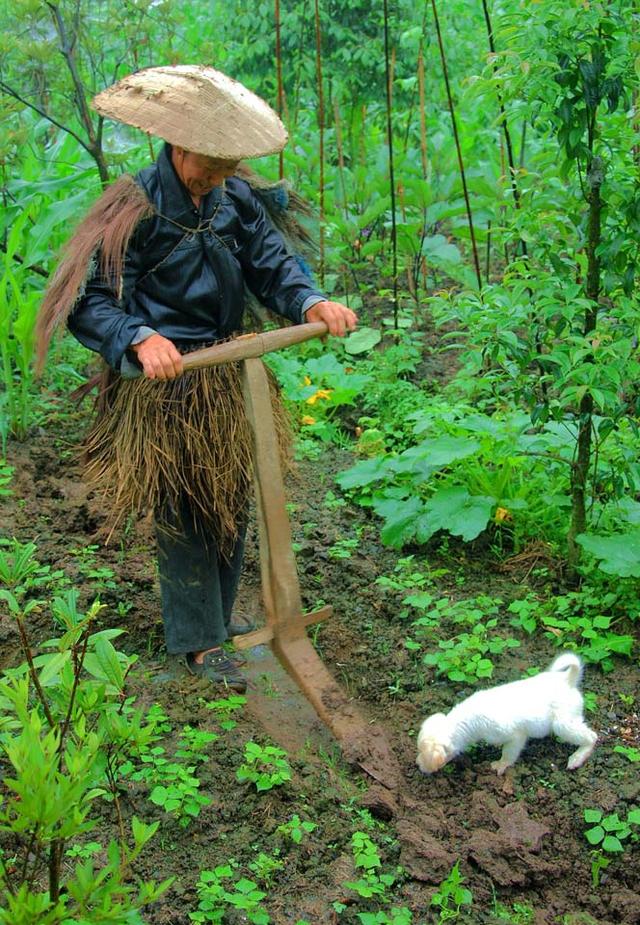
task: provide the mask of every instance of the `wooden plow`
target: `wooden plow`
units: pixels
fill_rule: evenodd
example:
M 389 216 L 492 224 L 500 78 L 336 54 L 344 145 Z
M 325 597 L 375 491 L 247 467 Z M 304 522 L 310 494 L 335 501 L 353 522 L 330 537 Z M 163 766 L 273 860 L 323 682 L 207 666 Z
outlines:
M 182 362 L 185 370 L 206 367 L 234 361 L 242 361 L 242 386 L 247 415 L 253 432 L 255 489 L 260 542 L 260 567 L 266 626 L 232 640 L 237 648 L 242 649 L 268 643 L 279 661 L 341 745 L 346 760 L 359 766 L 375 780 L 391 790 L 398 788 L 401 776 L 400 769 L 381 728 L 368 720 L 334 679 L 307 638 L 306 627 L 331 617 L 333 608 L 327 606 L 307 615 L 303 613 L 300 589 L 293 548 L 275 427 L 266 372 L 260 357 L 268 352 L 328 334 L 325 323 L 308 323 L 261 334 L 243 335 L 231 341 L 185 355 Z

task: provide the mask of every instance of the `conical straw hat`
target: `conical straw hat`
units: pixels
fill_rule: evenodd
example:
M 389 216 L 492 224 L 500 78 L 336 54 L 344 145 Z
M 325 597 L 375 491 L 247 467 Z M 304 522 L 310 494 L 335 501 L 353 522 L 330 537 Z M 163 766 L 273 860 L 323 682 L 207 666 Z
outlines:
M 210 67 L 191 65 L 180 65 L 144 69 L 126 77 L 97 95 L 92 103 L 98 113 L 133 126 L 187 150 L 220 159 L 233 161 L 280 152 L 287 142 L 287 133 L 280 119 L 266 102 L 238 82 Z

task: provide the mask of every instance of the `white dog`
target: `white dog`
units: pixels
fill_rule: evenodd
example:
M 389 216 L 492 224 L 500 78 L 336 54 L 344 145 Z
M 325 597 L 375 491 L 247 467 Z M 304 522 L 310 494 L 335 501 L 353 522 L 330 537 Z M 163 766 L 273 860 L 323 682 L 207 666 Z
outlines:
M 490 766 L 500 774 L 516 762 L 529 737 L 541 738 L 553 733 L 562 741 L 580 746 L 570 756 L 567 767 L 572 770 L 582 766 L 593 750 L 598 737 L 583 720 L 583 699 L 578 687 L 582 672 L 582 663 L 575 654 L 567 652 L 559 656 L 546 671 L 535 676 L 474 693 L 446 714 L 433 714 L 423 722 L 417 740 L 417 765 L 423 773 L 434 773 L 471 745 L 480 742 L 503 746 L 501 758 Z

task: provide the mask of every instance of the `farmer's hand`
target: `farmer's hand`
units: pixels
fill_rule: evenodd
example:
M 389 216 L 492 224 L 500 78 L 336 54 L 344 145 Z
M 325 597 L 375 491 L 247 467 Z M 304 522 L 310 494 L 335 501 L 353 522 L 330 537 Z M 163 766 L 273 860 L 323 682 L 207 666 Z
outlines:
M 182 373 L 183 369 L 181 354 L 170 340 L 156 333 L 139 343 L 131 346 L 143 369 L 144 376 L 151 379 L 173 379 Z
M 357 325 L 357 315 L 344 304 L 326 300 L 317 303 L 305 312 L 305 322 L 325 322 L 329 330 L 329 334 L 342 337 L 348 332 L 354 331 Z

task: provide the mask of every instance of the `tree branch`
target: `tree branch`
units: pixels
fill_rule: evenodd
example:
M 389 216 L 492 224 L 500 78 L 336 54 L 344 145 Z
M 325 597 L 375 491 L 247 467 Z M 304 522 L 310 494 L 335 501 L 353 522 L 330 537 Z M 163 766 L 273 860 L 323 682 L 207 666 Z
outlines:
M 31 109 L 51 123 L 74 138 L 87 152 L 93 156 L 93 152 L 84 139 L 69 127 L 60 122 L 49 113 L 41 107 L 22 96 L 9 85 L 0 79 L 0 91 L 22 103 L 22 104 Z
M 30 264 L 24 257 L 17 253 L 13 253 L 13 259 L 19 264 L 24 265 L 35 273 L 48 279 L 50 275 L 49 273 L 45 268 L 38 264 Z M 0 249 L 3 253 L 7 253 L 7 248 L 5 242 L 0 241 Z
M 95 149 L 96 144 L 95 131 L 87 103 L 85 87 L 78 72 L 74 56 L 75 34 L 69 39 L 63 18 L 57 5 L 47 0 L 47 6 L 51 12 L 60 41 L 60 51 L 65 59 L 75 90 L 75 101 L 81 121 L 85 128 L 92 148 Z

